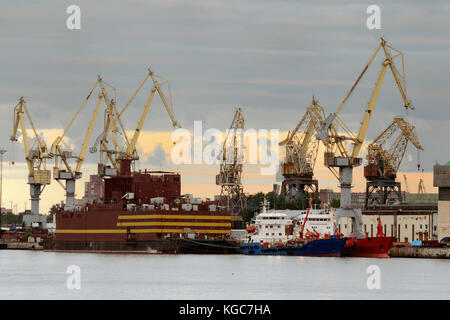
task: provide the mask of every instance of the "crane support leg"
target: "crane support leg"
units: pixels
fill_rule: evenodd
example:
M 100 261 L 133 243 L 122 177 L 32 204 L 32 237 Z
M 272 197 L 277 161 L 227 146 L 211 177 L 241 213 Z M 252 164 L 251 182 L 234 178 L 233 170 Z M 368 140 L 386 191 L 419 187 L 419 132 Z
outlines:
M 366 210 L 369 206 L 378 205 L 384 205 L 402 202 L 403 200 L 401 186 L 400 182 L 396 182 L 395 180 L 381 180 L 377 180 L 367 181 L 366 186 L 365 206 Z
M 41 184 L 38 184 L 30 183 L 30 187 L 31 207 L 31 214 L 34 215 L 39 215 L 39 205 L 41 190 Z
M 66 207 L 72 208 L 74 206 L 75 192 L 75 179 L 67 179 L 66 182 L 66 204 L 65 202 Z
M 341 191 L 340 208 L 336 209 L 335 216 L 335 221 L 338 225 L 340 217 L 347 217 L 351 218 L 353 227 L 353 231 L 352 235 L 360 239 L 365 237 L 362 226 L 362 214 L 361 209 L 356 209 L 351 207 L 351 193 L 352 183 L 353 167 L 349 166 L 340 166 L 339 169 L 339 179 Z

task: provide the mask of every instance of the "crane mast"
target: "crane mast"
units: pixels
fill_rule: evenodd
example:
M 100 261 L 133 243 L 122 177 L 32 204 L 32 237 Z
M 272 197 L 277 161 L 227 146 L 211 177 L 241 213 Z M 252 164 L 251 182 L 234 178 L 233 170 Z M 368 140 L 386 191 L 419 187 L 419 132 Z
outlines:
M 315 136 L 321 124 L 325 117 L 325 112 L 323 107 L 319 105 L 317 100 L 313 96 L 311 104 L 307 109 L 305 113 L 293 131 L 289 132 L 286 139 L 278 144 L 285 147 L 285 157 L 281 164 L 281 170 L 283 177 L 281 192 L 289 199 L 294 199 L 301 195 L 308 190 L 313 193 L 318 191 L 318 181 L 312 177 L 319 147 L 319 141 Z
M 221 191 L 219 205 L 225 207 L 231 211 L 233 224 L 235 228 L 241 223 L 242 219 L 240 215 L 246 203 L 246 199 L 244 193 L 241 179 L 243 166 L 244 154 L 244 136 L 245 120 L 243 115 L 242 108 L 237 108 L 233 119 L 223 144 L 220 159 L 220 173 L 216 177 L 216 185 L 221 186 Z
M 387 69 L 390 68 L 397 86 L 402 97 L 406 109 L 415 109 L 407 98 L 403 54 L 396 49 L 388 45 L 382 37 L 380 43 L 354 84 L 334 114 L 330 114 L 322 123 L 317 138 L 324 142 L 326 149 L 324 156 L 324 165 L 328 167 L 339 180 L 341 191 L 340 208 L 335 211 L 336 224 L 341 217 L 348 217 L 352 219 L 353 227 L 353 235 L 359 238 L 365 237 L 362 228 L 362 215 L 360 209 L 351 208 L 351 192 L 353 177 L 353 167 L 361 166 L 362 160 L 359 156 L 373 113 Z M 385 56 L 374 88 L 368 104 L 365 111 L 364 116 L 357 134 L 353 133 L 339 117 L 339 113 L 365 73 L 381 50 L 383 51 Z M 402 66 L 402 73 L 399 72 L 395 65 L 394 59 L 401 56 Z M 354 146 L 351 150 L 346 147 L 346 141 Z
M 32 120 L 23 97 L 21 97 L 18 104 L 14 108 L 13 132 L 10 138 L 10 140 L 14 142 L 18 140 L 17 135 L 20 125 L 25 153 L 25 158 L 28 169 L 28 183 L 30 186 L 31 208 L 31 216 L 29 220 L 24 223 L 29 224 L 35 222 L 43 223 L 39 218 L 39 206 L 40 196 L 46 185 L 50 184 L 51 176 L 50 170 L 46 170 L 46 159 L 52 158 L 52 156 L 48 151 L 45 141 L 41 140 Z M 30 144 L 30 143 L 25 122 L 26 117 L 32 128 L 36 145 L 34 150 Z
M 364 168 L 364 175 L 367 179 L 365 204 L 366 208 L 370 205 L 379 204 L 385 204 L 402 201 L 401 187 L 401 183 L 396 181 L 397 173 L 404 156 L 409 141 L 419 150 L 423 150 L 416 133 L 415 127 L 411 125 L 403 118 L 399 117 L 395 117 L 393 121 L 373 142 L 368 145 L 368 152 L 367 157 L 368 163 Z

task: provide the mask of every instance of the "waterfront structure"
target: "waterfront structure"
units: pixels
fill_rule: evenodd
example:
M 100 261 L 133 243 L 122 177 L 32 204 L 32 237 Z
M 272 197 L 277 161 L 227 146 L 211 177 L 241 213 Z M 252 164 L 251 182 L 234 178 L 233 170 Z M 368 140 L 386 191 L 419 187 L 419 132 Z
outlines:
M 438 211 L 437 234 L 438 240 L 441 240 L 442 238 L 450 236 L 450 162 L 447 162 L 447 164 L 443 165 L 436 164 L 433 168 L 433 186 L 439 188 L 438 195 Z
M 377 232 L 378 219 L 381 219 L 384 234 L 395 238 L 401 242 L 408 242 L 420 240 L 435 240 L 439 239 L 438 228 L 438 205 L 435 203 L 425 203 L 421 204 L 409 204 L 385 206 L 373 207 L 362 211 L 362 216 L 363 230 L 370 237 L 375 236 Z M 344 234 L 344 236 L 351 234 L 352 230 L 352 225 L 350 219 L 346 218 L 342 218 L 339 222 L 337 226 L 339 232 Z

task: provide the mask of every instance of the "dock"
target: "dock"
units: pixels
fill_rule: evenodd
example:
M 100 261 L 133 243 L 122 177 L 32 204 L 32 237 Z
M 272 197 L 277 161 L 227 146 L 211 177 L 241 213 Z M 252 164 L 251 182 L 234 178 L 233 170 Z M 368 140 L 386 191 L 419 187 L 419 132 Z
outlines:
M 1 242 L 0 245 L 0 249 L 7 250 L 43 250 L 43 246 L 40 243 L 36 242 Z
M 390 257 L 396 257 L 417 258 L 429 258 L 446 259 L 450 259 L 450 247 L 392 247 L 389 252 Z

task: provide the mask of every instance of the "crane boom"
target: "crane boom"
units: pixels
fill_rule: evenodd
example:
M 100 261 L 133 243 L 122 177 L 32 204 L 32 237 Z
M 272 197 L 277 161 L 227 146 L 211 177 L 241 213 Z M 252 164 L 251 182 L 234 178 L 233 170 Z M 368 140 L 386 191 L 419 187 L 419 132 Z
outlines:
M 373 113 L 379 94 L 388 66 L 391 70 L 398 88 L 403 100 L 405 108 L 413 110 L 415 109 L 407 98 L 406 93 L 406 82 L 403 69 L 402 82 L 400 76 L 393 60 L 400 56 L 402 59 L 402 67 L 403 65 L 403 53 L 387 44 L 382 37 L 380 43 L 374 53 L 358 78 L 346 96 L 337 109 L 336 113 L 329 115 L 322 124 L 322 127 L 317 137 L 325 143 L 328 152 L 337 149 L 342 157 L 349 157 L 350 162 L 360 163 L 353 160 L 359 156 Z M 338 116 L 343 107 L 359 82 L 379 52 L 382 47 L 385 55 L 381 70 L 379 74 L 373 91 L 367 107 L 357 135 L 353 134 L 352 132 Z M 352 151 L 350 153 L 343 144 L 344 140 L 350 140 L 353 145 Z M 347 135 L 336 135 L 340 128 Z M 396 56 L 391 54 L 388 48 L 397 52 Z
M 417 137 L 414 126 L 410 125 L 407 121 L 400 117 L 395 117 L 391 124 L 371 143 L 368 146 L 368 152 L 367 157 L 368 163 L 364 168 L 364 175 L 367 179 L 366 186 L 366 208 L 370 205 L 376 204 L 383 205 L 399 202 L 403 200 L 401 188 L 401 183 L 396 180 L 397 173 L 404 156 L 408 143 L 411 142 L 419 151 L 423 149 Z
M 103 81 L 101 77 L 97 75 L 97 81 L 91 89 L 86 97 L 65 129 L 62 135 L 56 138 L 52 145 L 52 152 L 56 153 L 55 161 L 55 165 L 53 169 L 53 174 L 54 178 L 63 188 L 66 192 L 66 207 L 69 211 L 73 206 L 75 202 L 75 193 L 76 181 L 82 177 L 81 169 L 85 159 L 86 153 L 98 115 L 99 110 L 103 100 L 105 99 L 104 94 L 105 90 L 103 85 Z M 86 134 L 84 137 L 81 149 L 78 156 L 73 153 L 68 146 L 64 143 L 64 139 L 73 124 L 87 104 L 94 91 L 99 85 L 100 89 L 100 92 L 97 99 L 94 110 L 89 123 Z M 71 164 L 70 159 L 76 159 L 75 163 Z M 64 169 L 60 169 L 60 164 L 64 164 Z M 62 184 L 60 180 L 65 180 L 65 185 Z M 65 149 L 62 148 L 61 144 L 65 144 Z
M 143 113 L 141 115 L 140 119 L 136 128 L 133 136 L 127 148 L 126 155 L 130 159 L 136 151 L 136 144 L 143 126 L 146 117 L 148 112 L 156 90 L 155 88 L 151 88 L 151 93 L 148 99 L 147 100 Z
M 335 216 L 337 220 L 341 217 L 351 217 L 353 224 L 353 234 L 360 238 L 365 236 L 362 230 L 362 214 L 360 209 L 352 208 L 351 199 L 351 192 L 353 177 L 353 167 L 360 166 L 363 160 L 359 157 L 380 91 L 388 66 L 392 72 L 396 83 L 402 97 L 406 109 L 414 109 L 406 96 L 406 84 L 403 67 L 402 81 L 401 81 L 393 60 L 398 56 L 402 56 L 402 67 L 403 65 L 403 54 L 399 51 L 387 45 L 385 40 L 382 37 L 380 43 L 354 84 L 334 114 L 330 114 L 322 123 L 317 138 L 323 141 L 326 147 L 326 151 L 324 155 L 324 163 L 333 173 L 338 178 L 341 190 L 340 208 L 336 211 Z M 379 52 L 382 47 L 385 57 L 382 66 L 368 104 L 365 111 L 364 116 L 357 134 L 354 134 L 338 116 L 344 105 Z M 344 143 L 347 141 L 354 145 L 351 150 L 347 149 Z M 367 185 L 366 192 L 366 207 L 367 205 L 367 195 L 369 192 L 369 185 Z M 396 56 L 391 54 L 388 48 L 397 52 Z M 387 190 L 384 196 L 386 198 Z
M 50 152 L 54 153 L 57 147 L 63 139 L 68 131 L 69 130 L 81 111 L 83 110 L 90 97 L 97 86 L 102 80 L 100 76 L 98 76 L 97 80 L 87 96 L 86 97 L 72 119 L 71 120 L 65 129 L 62 135 L 56 138 L 52 144 Z
M 319 141 L 315 136 L 321 124 L 325 117 L 325 112 L 323 107 L 319 105 L 317 100 L 313 97 L 311 104 L 306 110 L 303 116 L 292 132 L 289 132 L 287 138 L 279 143 L 280 146 L 285 146 L 285 157 L 281 164 L 281 170 L 283 177 L 281 192 L 290 200 L 294 200 L 308 189 L 314 192 L 318 190 L 318 181 L 313 178 L 315 164 L 319 147 Z
M 90 139 L 92 135 L 93 129 L 97 118 L 101 103 L 102 99 L 102 95 L 100 95 L 97 102 L 95 109 L 88 128 L 87 133 L 83 142 L 81 150 L 78 159 L 76 167 L 75 172 L 80 172 L 86 153 Z
M 149 73 L 156 89 L 171 120 L 173 127 L 180 128 L 181 126 L 177 121 L 174 116 L 173 111 L 173 105 L 171 93 L 170 88 L 170 84 L 168 80 L 156 75 L 149 69 Z M 167 98 L 161 88 L 161 85 L 165 83 L 166 85 L 167 83 L 169 95 L 169 99 Z M 163 82 L 159 84 L 156 78 L 157 77 L 163 80 Z
M 101 176 L 110 176 L 115 175 L 119 172 L 126 174 L 130 172 L 129 167 L 133 161 L 139 159 L 136 150 L 136 145 L 140 135 L 150 107 L 156 92 L 158 92 L 172 123 L 176 127 L 181 127 L 175 119 L 173 112 L 173 106 L 169 82 L 167 79 L 157 76 L 148 68 L 148 73 L 139 85 L 122 109 L 118 113 L 114 99 L 109 101 L 106 91 L 102 88 L 106 105 L 103 131 L 97 138 L 95 142 L 89 149 L 91 153 L 97 152 L 97 146 L 100 146 L 100 160 L 98 166 L 98 171 Z M 153 84 L 149 96 L 146 101 L 145 105 L 131 139 L 127 135 L 121 120 L 123 115 L 149 78 L 152 78 Z M 167 84 L 169 92 L 169 99 L 164 93 L 161 87 L 163 84 Z M 125 140 L 123 144 L 119 143 L 117 133 L 121 134 Z M 113 167 L 107 166 L 105 162 L 109 161 Z M 164 79 L 161 83 L 157 81 L 157 78 Z M 110 140 L 112 143 L 112 147 L 108 146 Z M 106 169 L 111 169 L 107 173 Z M 104 157 L 105 153 L 106 159 Z

